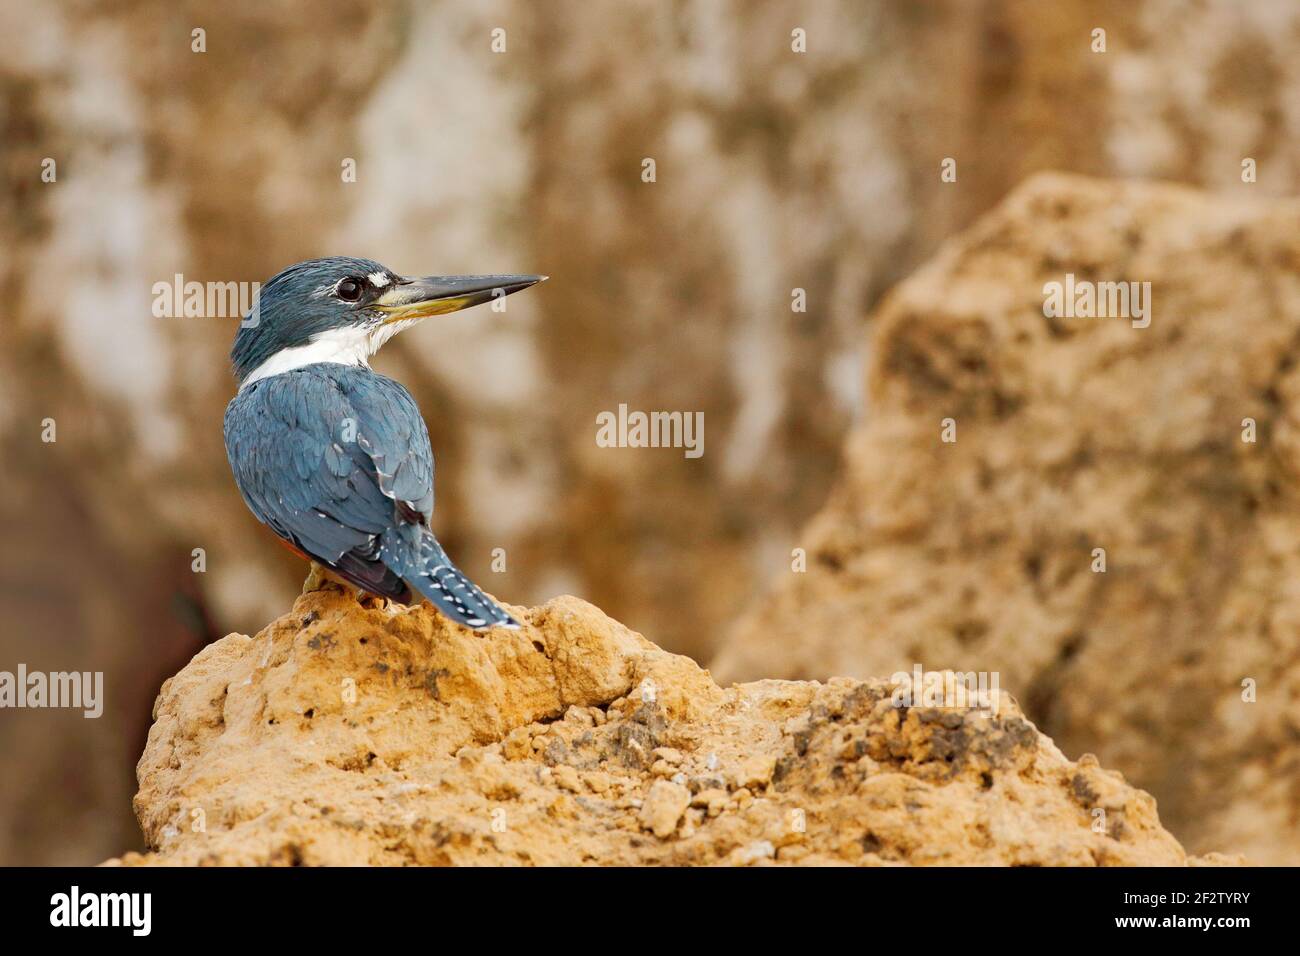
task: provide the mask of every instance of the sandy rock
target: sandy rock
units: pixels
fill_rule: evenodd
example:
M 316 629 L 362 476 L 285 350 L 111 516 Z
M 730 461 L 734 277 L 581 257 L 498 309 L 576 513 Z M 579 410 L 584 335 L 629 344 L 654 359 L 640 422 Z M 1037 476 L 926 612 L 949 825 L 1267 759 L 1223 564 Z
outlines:
M 152 852 L 112 861 L 127 864 L 897 864 L 901 863 L 1186 865 L 1189 859 L 1159 823 L 1154 800 L 1088 759 L 1072 764 L 1007 700 L 995 717 L 971 710 L 893 706 L 886 681 L 835 679 L 826 684 L 764 681 L 721 690 L 692 660 L 666 653 L 579 599 L 564 596 L 534 609 L 513 608 L 525 628 L 477 635 L 455 627 L 427 608 L 362 608 L 349 593 L 330 585 L 300 596 L 291 612 L 252 637 L 233 634 L 209 646 L 163 687 L 139 773 L 136 814 Z M 653 773 L 659 763 L 675 769 L 671 780 Z
M 643 827 L 653 832 L 657 837 L 664 838 L 673 833 L 690 803 L 690 793 L 686 788 L 675 783 L 659 780 L 652 784 L 641 810 L 640 820 Z
M 1300 860 L 1300 758 L 1295 747 L 1300 711 L 1300 343 L 1300 202 L 1214 197 L 1186 188 L 1045 175 L 1033 179 L 891 293 L 873 323 L 868 423 L 848 441 L 846 471 L 827 505 L 796 542 L 808 551 L 808 573 L 786 575 L 738 628 L 711 666 L 720 679 L 886 675 L 912 668 L 995 671 L 1039 726 L 1071 754 L 1092 751 L 1159 797 L 1164 822 L 1196 852 L 1227 845 L 1274 864 Z M 1127 318 L 1047 318 L 1043 287 L 1071 275 L 1086 281 L 1150 282 L 1151 323 L 1139 329 Z M 955 423 L 956 442 L 941 441 L 943 419 Z M 1243 441 L 1250 420 L 1258 440 Z

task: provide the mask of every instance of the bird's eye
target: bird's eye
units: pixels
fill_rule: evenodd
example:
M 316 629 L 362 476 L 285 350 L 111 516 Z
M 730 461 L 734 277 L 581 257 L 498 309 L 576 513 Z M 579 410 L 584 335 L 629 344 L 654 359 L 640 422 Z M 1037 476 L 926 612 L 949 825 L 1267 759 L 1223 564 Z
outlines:
M 362 292 L 362 284 L 355 279 L 351 278 L 344 278 L 338 284 L 336 288 L 336 293 L 340 299 L 350 302 L 356 302 L 361 298 Z

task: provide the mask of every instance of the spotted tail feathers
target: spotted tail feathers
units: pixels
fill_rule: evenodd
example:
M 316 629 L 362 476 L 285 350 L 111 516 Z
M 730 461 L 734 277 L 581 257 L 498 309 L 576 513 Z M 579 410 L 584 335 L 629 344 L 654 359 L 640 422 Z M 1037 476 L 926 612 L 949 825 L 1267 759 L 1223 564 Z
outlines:
M 411 589 L 429 600 L 447 617 L 458 624 L 477 630 L 499 627 L 517 629 L 522 625 L 497 604 L 454 565 L 431 531 L 422 525 L 404 524 L 382 533 L 379 557 L 386 566 L 402 578 Z

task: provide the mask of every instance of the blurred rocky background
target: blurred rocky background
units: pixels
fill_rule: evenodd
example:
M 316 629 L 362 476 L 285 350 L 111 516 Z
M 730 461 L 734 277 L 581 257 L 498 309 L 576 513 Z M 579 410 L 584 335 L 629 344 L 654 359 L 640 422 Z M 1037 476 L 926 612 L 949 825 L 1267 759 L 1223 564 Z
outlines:
M 1300 863 L 1300 546 L 1300 234 L 1300 200 L 1249 202 L 1168 185 L 1038 174 L 892 291 L 872 319 L 869 418 L 851 437 L 843 475 L 826 505 L 801 536 L 809 570 L 784 576 L 744 617 L 712 662 L 718 680 L 908 672 L 915 666 L 996 672 L 1041 729 L 1068 753 L 1093 752 L 1159 798 L 1161 820 L 1189 846 L 1227 845 L 1258 863 Z M 1129 318 L 1045 318 L 1043 287 L 1067 274 L 1150 284 L 1150 326 L 1136 329 Z
M 538 271 L 553 279 L 500 314 L 483 309 L 429 322 L 392 342 L 375 364 L 411 387 L 426 414 L 439 463 L 437 530 L 456 559 L 491 591 L 522 605 L 572 591 L 670 649 L 718 662 L 724 676 L 821 676 L 884 661 L 864 620 L 844 643 L 777 628 L 755 639 L 755 619 L 814 583 L 792 581 L 790 550 L 820 539 L 803 528 L 831 494 L 852 427 L 891 427 L 873 416 L 883 388 L 869 315 L 884 293 L 1036 171 L 1181 181 L 1219 195 L 1203 214 L 1231 218 L 1238 203 L 1300 192 L 1300 8 L 1276 2 L 724 2 L 353 2 L 243 4 L 0 0 L 0 469 L 0 669 L 105 670 L 108 708 L 97 722 L 66 712 L 0 711 L 0 863 L 95 862 L 140 842 L 129 804 L 157 687 L 215 636 L 253 631 L 285 610 L 305 571 L 246 512 L 229 478 L 220 436 L 233 319 L 154 319 L 151 287 L 160 280 L 259 281 L 303 257 L 342 253 L 373 257 L 404 273 Z M 1089 748 L 1158 797 L 1163 821 L 1193 852 L 1203 850 L 1179 767 L 1197 730 L 1194 699 L 1173 723 L 1157 712 L 1061 724 L 1059 698 L 978 642 L 949 659 L 920 659 L 928 667 L 1010 667 L 1005 685 L 1073 758 Z M 618 407 L 705 412 L 705 454 L 596 447 L 595 416 Z M 1119 655 L 1192 633 L 1207 644 L 1230 640 L 1213 608 L 1144 602 L 1143 580 L 1130 598 L 1146 615 Z M 1034 616 L 985 616 L 995 643 L 1054 660 L 1071 630 L 1047 603 Z M 1204 592 L 1205 537 L 1172 533 L 1163 544 L 1162 593 Z M 915 587 L 995 590 L 1002 571 L 977 549 L 944 555 L 961 573 Z M 1207 492 L 1197 506 L 1209 529 L 1231 527 L 1246 499 Z M 1295 287 L 1276 282 L 1259 307 L 1292 335 Z M 1157 433 L 1192 413 L 1173 399 L 1143 406 L 1143 422 Z M 1139 454 L 1125 461 L 1137 482 L 1183 461 Z M 1203 319 L 1232 341 L 1235 301 L 1227 294 Z M 1229 273 L 1241 247 L 1227 236 L 1199 254 Z M 1296 622 L 1282 616 L 1269 653 L 1297 656 Z M 1294 751 L 1297 725 L 1273 711 L 1271 737 Z M 897 396 L 901 455 L 917 397 Z M 974 409 L 991 393 L 979 367 L 967 369 Z M 991 490 L 977 482 L 956 485 L 976 513 Z M 1117 210 L 1140 230 L 1162 205 Z M 1184 403 L 1206 371 L 1169 387 Z M 921 518 L 958 504 L 914 499 Z M 1033 353 L 1046 378 L 1062 351 Z M 1254 554 L 1259 540 L 1239 534 L 1232 554 Z M 1121 403 L 1109 428 L 1138 429 Z M 944 158 L 957 160 L 957 182 L 940 182 Z M 507 571 L 490 571 L 492 549 L 505 548 Z M 1245 157 L 1257 161 L 1258 182 L 1241 182 Z M 807 53 L 791 51 L 793 29 L 807 31 Z M 57 182 L 41 181 L 43 159 L 57 160 Z M 43 420 L 57 422 L 57 443 L 41 442 Z M 791 311 L 793 289 L 806 290 L 807 312 Z M 841 483 L 835 500 L 868 511 Z M 656 182 L 642 182 L 644 158 L 656 160 Z M 206 53 L 192 52 L 193 29 L 205 30 Z M 505 29 L 506 52 L 492 52 L 493 29 Z M 193 549 L 204 548 L 206 571 L 192 571 Z M 1225 661 L 1221 682 L 1251 665 Z M 1107 681 L 1102 660 L 1086 680 Z M 339 174 L 355 158 L 356 183 Z

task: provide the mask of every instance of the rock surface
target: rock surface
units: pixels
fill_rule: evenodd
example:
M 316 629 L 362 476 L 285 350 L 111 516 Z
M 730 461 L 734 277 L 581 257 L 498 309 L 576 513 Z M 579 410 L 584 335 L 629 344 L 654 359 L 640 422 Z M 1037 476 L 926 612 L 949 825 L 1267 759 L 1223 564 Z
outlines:
M 689 658 L 669 654 L 577 598 L 561 597 L 533 610 L 515 608 L 525 628 L 477 635 L 450 625 L 428 608 L 365 607 L 333 584 L 300 596 L 292 611 L 252 638 L 234 633 L 208 647 L 162 688 L 140 772 L 135 808 L 152 853 L 112 861 L 128 864 L 953 864 L 1184 865 L 1190 862 L 1176 840 L 1160 826 L 1154 800 L 1087 756 L 1073 764 L 1004 697 L 989 714 L 965 708 L 895 707 L 886 681 L 756 682 L 723 690 Z
M 1068 753 L 1091 751 L 1158 797 L 1165 823 L 1193 852 L 1228 845 L 1259 862 L 1296 863 L 1300 858 L 1300 366 L 1300 203 L 1293 200 L 1251 204 L 1177 187 L 1048 175 L 1034 178 L 891 294 L 872 323 L 869 420 L 848 442 L 846 471 L 828 503 L 796 543 L 808 550 L 808 573 L 790 574 L 739 626 L 712 666 L 721 679 L 887 674 L 912 668 L 997 671 L 1037 724 Z M 1044 316 L 1044 286 L 1071 273 L 1081 280 L 1151 282 L 1151 325 L 1140 329 L 1124 318 L 1050 319 Z M 956 442 L 941 441 L 946 418 L 954 420 Z

